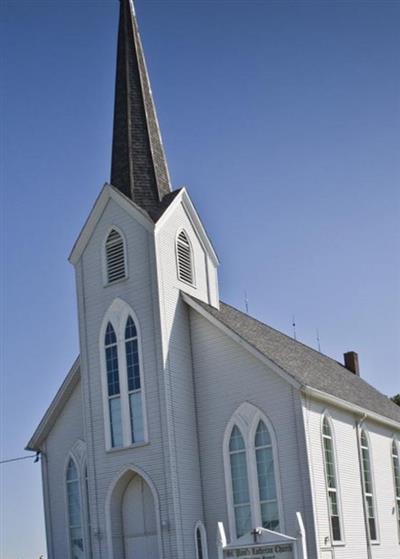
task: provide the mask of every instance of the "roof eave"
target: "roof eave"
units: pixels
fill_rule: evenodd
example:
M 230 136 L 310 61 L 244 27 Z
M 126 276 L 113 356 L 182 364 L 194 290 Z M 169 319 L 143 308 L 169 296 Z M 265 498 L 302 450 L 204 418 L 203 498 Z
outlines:
M 367 418 L 395 429 L 398 431 L 400 430 L 400 422 L 394 420 L 383 415 L 353 403 L 347 401 L 315 388 L 308 386 L 303 386 L 301 390 L 304 394 L 320 401 L 328 403 L 357 415 Z
M 98 222 L 109 200 L 112 199 L 129 213 L 149 231 L 154 231 L 154 224 L 146 212 L 112 185 L 106 183 L 103 187 L 92 208 L 86 221 L 81 230 L 69 256 L 68 260 L 74 265 L 78 262 L 93 233 Z
M 193 204 L 187 191 L 186 187 L 182 187 L 179 193 L 162 215 L 156 223 L 155 231 L 158 232 L 163 226 L 178 205 L 182 203 L 189 218 L 193 226 L 198 232 L 202 243 L 214 264 L 214 265 L 218 267 L 220 262 L 210 239 L 203 225 L 196 209 Z
M 303 385 L 293 377 L 290 373 L 279 366 L 273 361 L 234 331 L 209 313 L 191 297 L 183 292 L 181 292 L 181 296 L 186 303 L 219 329 L 242 346 L 250 353 L 274 372 L 284 380 L 297 389 L 301 389 Z
M 56 394 L 53 400 L 44 415 L 33 435 L 25 448 L 26 450 L 36 452 L 40 450 L 40 445 L 46 437 L 60 414 L 73 390 L 78 383 L 80 378 L 80 357 L 78 356 Z

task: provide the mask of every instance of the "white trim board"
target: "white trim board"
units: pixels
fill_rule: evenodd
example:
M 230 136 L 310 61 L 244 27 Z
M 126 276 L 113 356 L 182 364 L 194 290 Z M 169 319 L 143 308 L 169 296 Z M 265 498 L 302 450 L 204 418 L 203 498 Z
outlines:
M 175 208 L 180 204 L 182 204 L 187 215 L 193 227 L 199 235 L 200 241 L 204 249 L 209 255 L 215 266 L 219 266 L 219 260 L 213 246 L 196 210 L 189 196 L 185 187 L 183 187 L 178 194 L 156 223 L 155 228 L 155 232 L 158 233 L 163 226 L 168 220 L 170 215 L 174 212 Z
M 382 415 L 350 402 L 341 399 L 332 395 L 309 386 L 302 386 L 301 389 L 304 394 L 316 400 L 333 405 L 338 408 L 340 408 L 350 412 L 354 415 L 367 418 L 390 427 L 397 432 L 400 432 L 400 423 L 393 420 Z
M 261 352 L 228 327 L 221 322 L 205 310 L 201 305 L 197 303 L 189 296 L 182 292 L 180 293 L 185 303 L 195 310 L 225 334 L 247 350 L 250 353 L 260 361 L 266 365 L 282 378 L 297 389 L 302 388 L 302 385 L 295 378 L 280 367 Z
M 95 202 L 83 227 L 80 232 L 69 256 L 69 261 L 74 265 L 77 263 L 89 241 L 101 216 L 102 215 L 109 200 L 112 199 L 122 208 L 149 231 L 154 231 L 154 224 L 144 210 L 143 210 L 131 200 L 110 184 L 105 184 Z
M 53 400 L 44 415 L 33 435 L 25 448 L 26 450 L 37 451 L 41 450 L 40 446 L 63 409 L 69 398 L 80 379 L 80 356 L 78 356 L 56 394 Z

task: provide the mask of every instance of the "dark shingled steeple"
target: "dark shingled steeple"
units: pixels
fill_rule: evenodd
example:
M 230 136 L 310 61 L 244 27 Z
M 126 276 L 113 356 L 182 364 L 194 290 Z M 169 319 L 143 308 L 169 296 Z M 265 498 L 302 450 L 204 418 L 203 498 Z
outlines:
M 154 218 L 160 213 L 160 201 L 171 192 L 169 175 L 147 71 L 132 0 L 120 0 L 120 14 L 117 59 L 115 101 L 111 177 L 111 184 L 131 199 Z

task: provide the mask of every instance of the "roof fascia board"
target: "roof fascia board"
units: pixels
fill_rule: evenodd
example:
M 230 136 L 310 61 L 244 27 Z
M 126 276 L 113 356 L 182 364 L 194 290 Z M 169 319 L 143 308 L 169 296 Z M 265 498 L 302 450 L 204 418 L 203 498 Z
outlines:
M 346 401 L 332 395 L 309 386 L 305 386 L 301 388 L 303 393 L 313 398 L 333 405 L 361 416 L 368 418 L 377 422 L 391 427 L 398 431 L 400 428 L 400 423 L 385 416 L 372 411 L 368 409 Z
M 84 225 L 81 230 L 69 256 L 69 261 L 74 265 L 78 262 L 93 233 L 98 222 L 104 211 L 109 200 L 112 199 L 122 208 L 149 231 L 154 231 L 154 224 L 143 210 L 116 189 L 111 185 L 105 184 L 94 204 Z
M 300 383 L 289 374 L 252 345 L 250 344 L 235 332 L 206 311 L 202 306 L 197 304 L 194 300 L 181 291 L 181 295 L 186 303 L 229 337 L 244 348 L 257 359 L 270 368 L 274 372 L 284 380 L 297 389 L 302 389 L 302 384 Z
M 195 208 L 189 196 L 185 187 L 183 187 L 180 192 L 157 222 L 155 227 L 155 231 L 158 232 L 163 226 L 172 214 L 177 206 L 182 203 L 190 221 L 195 229 L 199 233 L 200 239 L 204 247 L 210 256 L 215 266 L 219 266 L 219 261 L 218 257 Z
M 26 446 L 26 450 L 35 451 L 40 450 L 40 445 L 51 429 L 66 403 L 73 390 L 78 383 L 80 376 L 80 358 L 78 356 L 63 382 L 50 405 L 44 415 L 33 435 Z

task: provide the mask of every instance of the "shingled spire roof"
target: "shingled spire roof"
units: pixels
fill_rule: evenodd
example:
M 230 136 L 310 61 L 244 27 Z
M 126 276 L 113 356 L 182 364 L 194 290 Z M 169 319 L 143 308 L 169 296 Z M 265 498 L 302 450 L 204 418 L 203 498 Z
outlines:
M 161 200 L 171 192 L 168 170 L 147 71 L 133 4 L 133 0 L 120 0 L 120 13 L 117 58 L 114 120 L 111 177 L 111 184 L 119 190 L 153 217 L 159 214 Z

